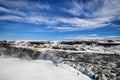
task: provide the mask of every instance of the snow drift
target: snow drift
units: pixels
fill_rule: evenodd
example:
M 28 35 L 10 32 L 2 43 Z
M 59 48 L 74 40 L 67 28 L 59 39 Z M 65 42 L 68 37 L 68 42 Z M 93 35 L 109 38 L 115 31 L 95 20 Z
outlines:
M 69 66 L 64 64 L 59 64 L 58 66 L 54 66 L 56 65 L 50 61 L 40 60 L 33 60 L 31 61 L 23 60 L 16 58 L 0 58 L 0 80 L 90 80 L 90 78 L 89 78 L 76 70 Z

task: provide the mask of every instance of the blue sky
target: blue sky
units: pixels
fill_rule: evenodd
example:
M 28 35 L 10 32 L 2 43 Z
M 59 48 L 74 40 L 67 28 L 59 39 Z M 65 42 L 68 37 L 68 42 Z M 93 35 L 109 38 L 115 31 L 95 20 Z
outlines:
M 0 0 L 0 40 L 51 40 L 80 39 L 120 39 L 120 0 Z

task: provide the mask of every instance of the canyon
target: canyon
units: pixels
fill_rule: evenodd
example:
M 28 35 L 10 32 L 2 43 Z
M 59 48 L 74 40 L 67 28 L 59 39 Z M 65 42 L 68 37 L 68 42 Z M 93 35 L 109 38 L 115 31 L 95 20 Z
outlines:
M 7 41 L 3 40 L 5 41 L 0 41 L 0 56 L 3 57 L 8 58 L 10 57 L 15 58 L 19 58 L 25 60 L 42 60 L 51 61 L 56 65 L 54 66 L 58 66 L 60 63 L 68 65 L 72 67 L 78 71 L 86 75 L 93 80 L 119 80 L 120 78 L 120 41 L 118 40 L 69 40 L 49 41 L 45 41 L 23 40 Z M 81 73 L 77 73 L 78 76 Z

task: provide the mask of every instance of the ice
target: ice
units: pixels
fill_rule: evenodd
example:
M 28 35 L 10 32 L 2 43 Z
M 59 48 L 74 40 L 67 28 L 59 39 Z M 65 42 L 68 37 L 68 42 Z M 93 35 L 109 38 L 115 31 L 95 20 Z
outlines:
M 51 60 L 53 63 L 58 64 L 59 62 L 55 56 L 51 53 L 42 53 L 40 54 L 38 59 L 49 60 Z

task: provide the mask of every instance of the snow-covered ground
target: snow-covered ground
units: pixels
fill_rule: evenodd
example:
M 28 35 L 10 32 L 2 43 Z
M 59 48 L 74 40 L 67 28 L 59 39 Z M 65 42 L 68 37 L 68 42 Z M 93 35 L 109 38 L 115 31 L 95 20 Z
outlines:
M 65 64 L 58 64 L 58 66 L 57 66 L 53 63 L 51 61 L 39 60 L 30 60 L 32 61 L 17 59 L 19 58 L 0 58 L 0 80 L 91 80 L 90 78 L 85 75 L 84 75 L 78 71 L 69 66 Z

